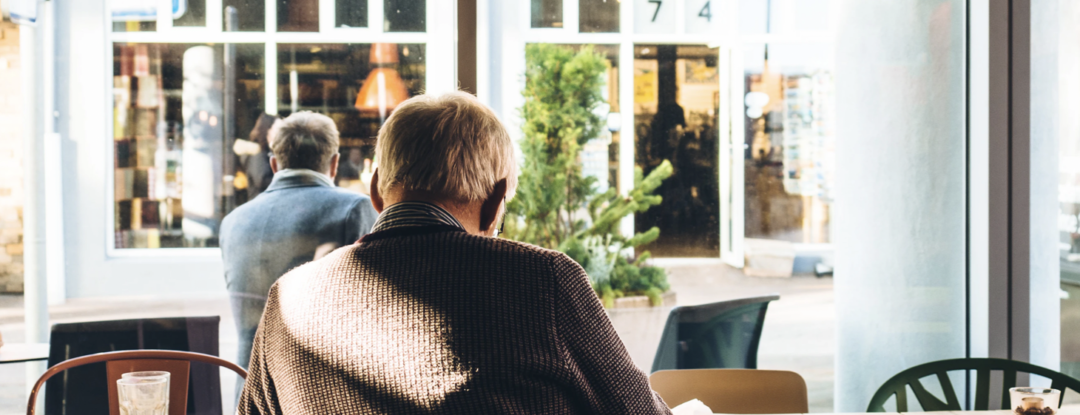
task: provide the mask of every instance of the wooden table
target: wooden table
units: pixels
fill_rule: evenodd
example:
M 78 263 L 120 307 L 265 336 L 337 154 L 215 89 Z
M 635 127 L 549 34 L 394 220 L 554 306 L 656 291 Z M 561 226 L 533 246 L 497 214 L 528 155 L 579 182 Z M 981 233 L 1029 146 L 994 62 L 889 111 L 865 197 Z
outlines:
M 1013 415 L 1012 410 L 994 410 L 990 411 L 950 411 L 928 412 L 908 412 L 903 414 L 922 415 Z M 1080 415 L 1080 405 L 1072 404 L 1065 404 L 1057 411 L 1057 415 Z M 816 415 L 883 415 L 880 413 L 833 413 L 831 414 L 813 414 Z M 713 415 L 730 415 L 728 414 L 717 413 Z M 774 415 L 795 415 L 793 414 L 771 414 Z
M 0 346 L 0 364 L 47 360 L 49 355 L 49 343 L 12 343 Z

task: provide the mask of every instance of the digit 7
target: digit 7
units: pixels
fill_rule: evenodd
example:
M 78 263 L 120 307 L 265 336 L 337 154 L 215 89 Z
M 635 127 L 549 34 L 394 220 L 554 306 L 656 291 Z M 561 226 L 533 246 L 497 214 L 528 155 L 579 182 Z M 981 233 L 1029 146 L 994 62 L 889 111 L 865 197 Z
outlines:
M 648 0 L 649 3 L 654 3 L 656 6 L 651 22 L 655 22 L 658 15 L 658 13 L 663 1 L 661 0 Z

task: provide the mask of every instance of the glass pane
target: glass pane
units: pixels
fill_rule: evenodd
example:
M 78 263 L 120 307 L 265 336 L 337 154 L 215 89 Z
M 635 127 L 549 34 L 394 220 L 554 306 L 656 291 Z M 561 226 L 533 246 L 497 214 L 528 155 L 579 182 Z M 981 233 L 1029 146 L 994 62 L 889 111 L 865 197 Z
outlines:
M 121 22 L 113 21 L 113 32 L 156 32 L 156 21 L 131 21 Z
M 335 180 L 339 186 L 363 193 L 368 193 L 370 176 L 362 174 L 378 166 L 370 166 L 378 129 L 397 105 L 409 97 L 420 94 L 425 89 L 425 46 L 421 44 L 283 44 L 278 47 L 278 80 L 279 113 L 283 118 L 296 111 L 313 111 L 325 114 L 334 120 L 340 132 L 341 163 Z
M 619 20 L 620 14 L 619 12 L 620 0 L 580 0 L 579 5 L 579 31 L 583 33 L 614 32 L 619 32 Z
M 250 131 L 263 110 L 263 44 L 220 45 L 168 44 L 133 44 L 115 43 L 114 48 L 113 88 L 114 206 L 115 248 L 217 247 L 217 232 L 222 218 L 232 206 L 242 203 L 243 195 L 235 191 L 235 171 L 228 168 L 235 165 L 234 143 L 225 136 L 230 131 Z
M 654 227 L 661 229 L 660 238 L 641 248 L 661 257 L 719 257 L 719 237 L 718 102 L 719 92 L 718 49 L 701 46 L 666 45 L 635 45 L 634 76 L 634 105 L 636 141 L 635 145 L 636 163 L 647 175 L 665 161 L 671 162 L 674 172 L 654 193 L 663 197 L 663 202 L 656 207 L 635 216 L 635 229 L 643 233 Z
M 1032 263 L 1031 305 L 1032 321 L 1032 363 L 1054 368 L 1054 343 L 1060 344 L 1060 367 L 1062 372 L 1074 377 L 1080 376 L 1080 334 L 1075 328 L 1080 322 L 1080 123 L 1075 115 L 1080 109 L 1080 83 L 1073 74 L 1080 72 L 1080 44 L 1074 40 L 1080 35 L 1080 4 L 1073 2 L 1032 2 L 1031 7 L 1031 80 L 1030 91 L 1031 131 Z M 1048 339 L 1056 330 L 1060 330 L 1060 342 L 1034 342 L 1035 338 Z M 1060 297 L 1060 301 L 1035 301 L 1039 298 Z M 1060 313 L 1060 322 L 1053 319 L 1054 313 Z
M 277 9 L 278 31 L 285 32 L 315 32 L 319 31 L 319 0 L 278 0 Z
M 336 27 L 356 27 L 354 28 L 368 27 L 368 0 L 336 0 Z
M 836 25 L 831 22 L 832 17 L 829 13 L 829 0 L 739 0 L 739 16 L 738 23 L 741 34 L 788 33 L 825 32 Z M 711 7 L 714 17 L 718 16 L 720 1 L 713 0 Z M 701 6 L 688 7 L 688 12 L 701 12 L 694 9 Z M 693 25 L 692 20 L 688 20 L 688 27 Z
M 562 8 L 563 4 L 563 0 L 531 0 L 531 28 L 559 28 L 563 27 L 563 12 Z
M 426 0 L 384 0 L 384 32 L 426 32 Z
M 156 25 L 158 10 L 157 4 L 153 2 L 146 2 L 114 0 L 109 3 L 113 32 L 151 32 L 156 31 Z
M 828 44 L 744 45 L 745 89 L 747 93 L 743 103 L 746 130 L 745 189 L 745 237 L 803 243 L 830 243 L 830 215 L 835 184 L 835 103 L 831 48 Z
M 637 33 L 675 33 L 675 1 L 671 0 L 634 0 L 634 31 Z
M 830 3 L 836 6 L 835 69 L 836 121 L 834 207 L 829 238 L 835 251 L 836 363 L 835 368 L 836 412 L 865 412 L 868 400 L 884 380 L 916 364 L 965 356 L 967 242 L 965 222 L 967 216 L 966 139 L 966 3 L 962 0 L 931 0 L 912 2 L 844 0 Z M 962 375 L 952 385 L 965 384 Z M 965 392 L 957 388 L 961 401 Z
M 181 0 L 173 3 L 180 10 L 174 10 L 173 21 L 173 25 L 177 27 L 206 27 L 206 0 Z
M 225 14 L 223 20 L 223 31 L 250 31 L 261 32 L 266 30 L 265 11 L 265 0 L 222 0 L 223 10 L 227 11 L 230 7 L 235 8 L 236 21 L 238 24 L 235 29 L 229 26 L 230 22 L 228 13 Z

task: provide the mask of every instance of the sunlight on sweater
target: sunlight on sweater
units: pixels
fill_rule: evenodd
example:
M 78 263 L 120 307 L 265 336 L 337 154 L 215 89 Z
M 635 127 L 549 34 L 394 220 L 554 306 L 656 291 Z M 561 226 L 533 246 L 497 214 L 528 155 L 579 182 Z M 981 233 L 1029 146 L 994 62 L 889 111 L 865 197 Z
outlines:
M 327 365 L 343 372 L 358 374 L 364 383 L 377 386 L 381 392 L 406 398 L 416 405 L 431 410 L 437 409 L 451 393 L 462 390 L 472 376 L 471 369 L 455 355 L 450 345 L 449 326 L 441 312 L 420 302 L 381 279 L 373 278 L 360 283 L 336 285 L 344 292 L 322 298 L 314 298 L 302 289 L 290 289 L 294 280 L 282 279 L 278 287 L 282 320 L 300 347 L 312 352 Z M 350 323 L 330 336 L 325 330 L 311 329 L 312 322 L 330 323 L 344 320 Z M 334 385 L 342 379 L 327 380 L 326 388 L 345 391 L 352 389 L 345 385 Z M 374 307 L 364 298 L 379 298 L 383 307 Z M 413 308 L 411 313 L 396 313 L 392 311 Z M 336 250 L 329 257 L 340 256 L 345 250 Z M 304 266 L 317 266 L 328 262 L 315 262 Z M 389 303 L 397 303 L 392 307 L 385 307 Z

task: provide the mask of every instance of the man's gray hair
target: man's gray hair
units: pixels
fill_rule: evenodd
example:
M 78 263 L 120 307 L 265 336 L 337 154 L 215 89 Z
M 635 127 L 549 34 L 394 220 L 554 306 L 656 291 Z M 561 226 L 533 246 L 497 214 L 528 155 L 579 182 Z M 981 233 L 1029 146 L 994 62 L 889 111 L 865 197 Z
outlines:
M 339 133 L 332 119 L 324 115 L 306 111 L 301 111 L 291 115 L 281 122 L 275 124 L 270 132 L 272 153 L 277 160 L 280 169 L 301 168 L 324 172 L 329 170 L 332 157 L 338 152 L 339 142 Z
M 494 113 L 470 94 L 458 91 L 437 96 L 423 95 L 411 98 L 398 106 L 380 130 L 376 147 L 379 179 L 377 185 L 380 192 L 388 192 L 392 186 L 402 185 L 405 190 L 430 192 L 457 203 L 465 203 L 486 200 L 499 180 L 506 179 L 508 198 L 517 185 L 517 169 L 513 143 L 508 133 Z

